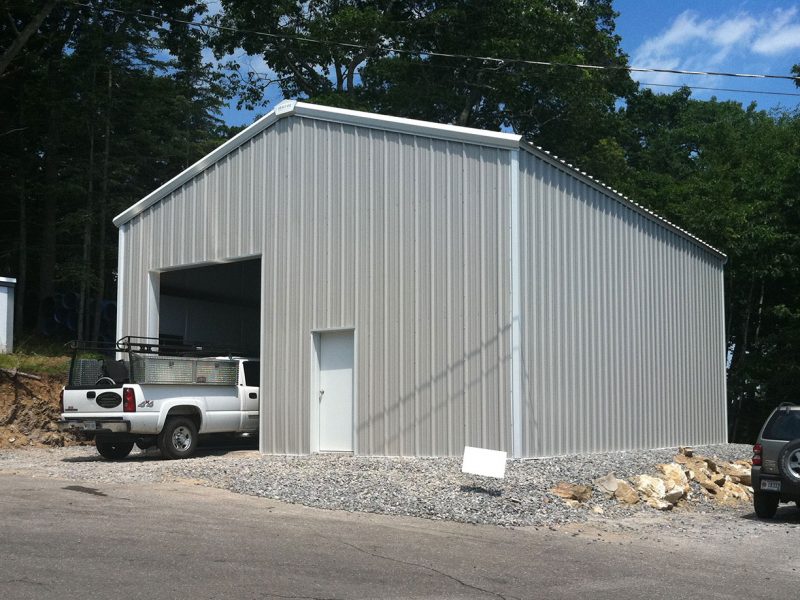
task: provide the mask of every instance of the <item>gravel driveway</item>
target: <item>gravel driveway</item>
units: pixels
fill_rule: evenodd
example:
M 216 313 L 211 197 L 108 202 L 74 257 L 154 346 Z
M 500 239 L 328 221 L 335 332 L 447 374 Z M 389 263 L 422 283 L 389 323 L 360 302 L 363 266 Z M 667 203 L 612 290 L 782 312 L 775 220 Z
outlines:
M 323 455 L 289 457 L 260 455 L 255 451 L 205 452 L 196 457 L 178 461 L 162 461 L 157 454 L 134 452 L 127 460 L 114 462 L 101 459 L 92 446 L 49 449 L 0 450 L 0 471 L 61 478 L 91 483 L 125 483 L 187 480 L 240 493 L 326 509 L 414 516 L 431 519 L 510 526 L 551 526 L 584 521 L 591 517 L 624 518 L 654 509 L 643 505 L 623 506 L 595 491 L 589 503 L 576 508 L 570 507 L 548 490 L 560 482 L 587 483 L 612 471 L 621 479 L 641 474 L 654 474 L 656 464 L 672 461 L 676 449 L 622 452 L 509 461 L 505 480 L 493 480 L 461 474 L 459 458 L 377 458 Z M 695 447 L 695 453 L 728 461 L 751 458 L 751 445 L 727 444 Z M 688 508 L 676 509 L 675 513 L 720 511 L 753 512 L 749 503 L 737 507 L 720 507 L 698 492 Z

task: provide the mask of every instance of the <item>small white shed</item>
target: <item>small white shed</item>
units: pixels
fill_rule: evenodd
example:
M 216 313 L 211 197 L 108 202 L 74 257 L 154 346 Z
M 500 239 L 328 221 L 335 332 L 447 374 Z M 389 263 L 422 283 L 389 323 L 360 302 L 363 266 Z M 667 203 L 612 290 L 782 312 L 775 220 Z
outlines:
M 14 303 L 16 280 L 15 278 L 0 277 L 0 353 L 13 353 L 14 321 Z

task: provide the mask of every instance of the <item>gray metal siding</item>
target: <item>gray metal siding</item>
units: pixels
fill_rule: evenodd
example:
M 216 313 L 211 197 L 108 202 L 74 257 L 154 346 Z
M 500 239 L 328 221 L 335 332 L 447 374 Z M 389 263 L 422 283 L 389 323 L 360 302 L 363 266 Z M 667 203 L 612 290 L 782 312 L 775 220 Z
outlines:
M 523 453 L 531 456 L 725 442 L 725 352 L 722 314 L 722 262 L 718 257 L 605 193 L 528 152 L 520 152 L 520 197 L 523 426 Z
M 384 455 L 459 455 L 467 444 L 503 450 L 510 449 L 510 365 L 508 237 L 509 232 L 509 151 L 297 117 L 284 118 L 124 225 L 124 280 L 121 331 L 131 335 L 147 333 L 147 272 L 256 255 L 262 255 L 262 450 L 271 453 L 307 453 L 311 450 L 312 331 L 352 327 L 356 345 L 356 453 Z
M 356 453 L 384 455 L 459 455 L 466 443 L 506 450 L 510 444 L 508 425 L 508 385 L 507 300 L 500 290 L 509 288 L 507 269 L 495 266 L 504 263 L 508 197 L 508 155 L 505 151 L 294 117 L 277 123 L 268 137 L 278 150 L 275 187 L 267 199 L 264 216 L 265 248 L 264 277 L 267 287 L 263 312 L 268 335 L 263 352 L 265 381 L 272 381 L 266 401 L 263 449 L 277 453 L 304 453 L 310 450 L 312 330 L 354 329 L 356 345 Z

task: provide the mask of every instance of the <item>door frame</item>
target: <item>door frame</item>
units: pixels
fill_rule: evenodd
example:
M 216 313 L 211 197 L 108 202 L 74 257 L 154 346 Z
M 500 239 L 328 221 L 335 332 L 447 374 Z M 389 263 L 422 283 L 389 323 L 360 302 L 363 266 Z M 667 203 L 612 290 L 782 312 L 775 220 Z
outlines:
M 352 399 L 353 403 L 352 420 L 352 438 L 353 456 L 359 453 L 358 444 L 357 425 L 358 419 L 358 378 L 357 374 L 358 356 L 358 340 L 356 327 L 313 328 L 310 332 L 311 340 L 311 358 L 310 362 L 311 368 L 310 379 L 311 383 L 309 400 L 310 404 L 310 453 L 320 453 L 319 443 L 320 439 L 319 404 L 321 345 L 321 335 L 328 333 L 351 333 L 353 341 L 353 370 Z

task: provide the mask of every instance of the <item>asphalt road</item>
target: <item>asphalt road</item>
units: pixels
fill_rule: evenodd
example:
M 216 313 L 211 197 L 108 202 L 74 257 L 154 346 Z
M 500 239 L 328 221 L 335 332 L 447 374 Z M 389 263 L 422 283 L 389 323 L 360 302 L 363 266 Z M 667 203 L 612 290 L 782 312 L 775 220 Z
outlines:
M 611 598 L 797 598 L 800 579 L 796 570 L 797 518 L 783 509 L 783 522 L 766 525 L 742 516 L 740 532 L 736 520 L 715 529 L 709 517 L 681 517 L 681 531 L 654 513 L 652 522 L 572 526 L 557 530 L 515 529 L 434 522 L 420 519 L 324 511 L 239 495 L 182 482 L 159 485 L 92 486 L 78 482 L 0 473 L 0 599 L 176 599 L 362 598 Z

